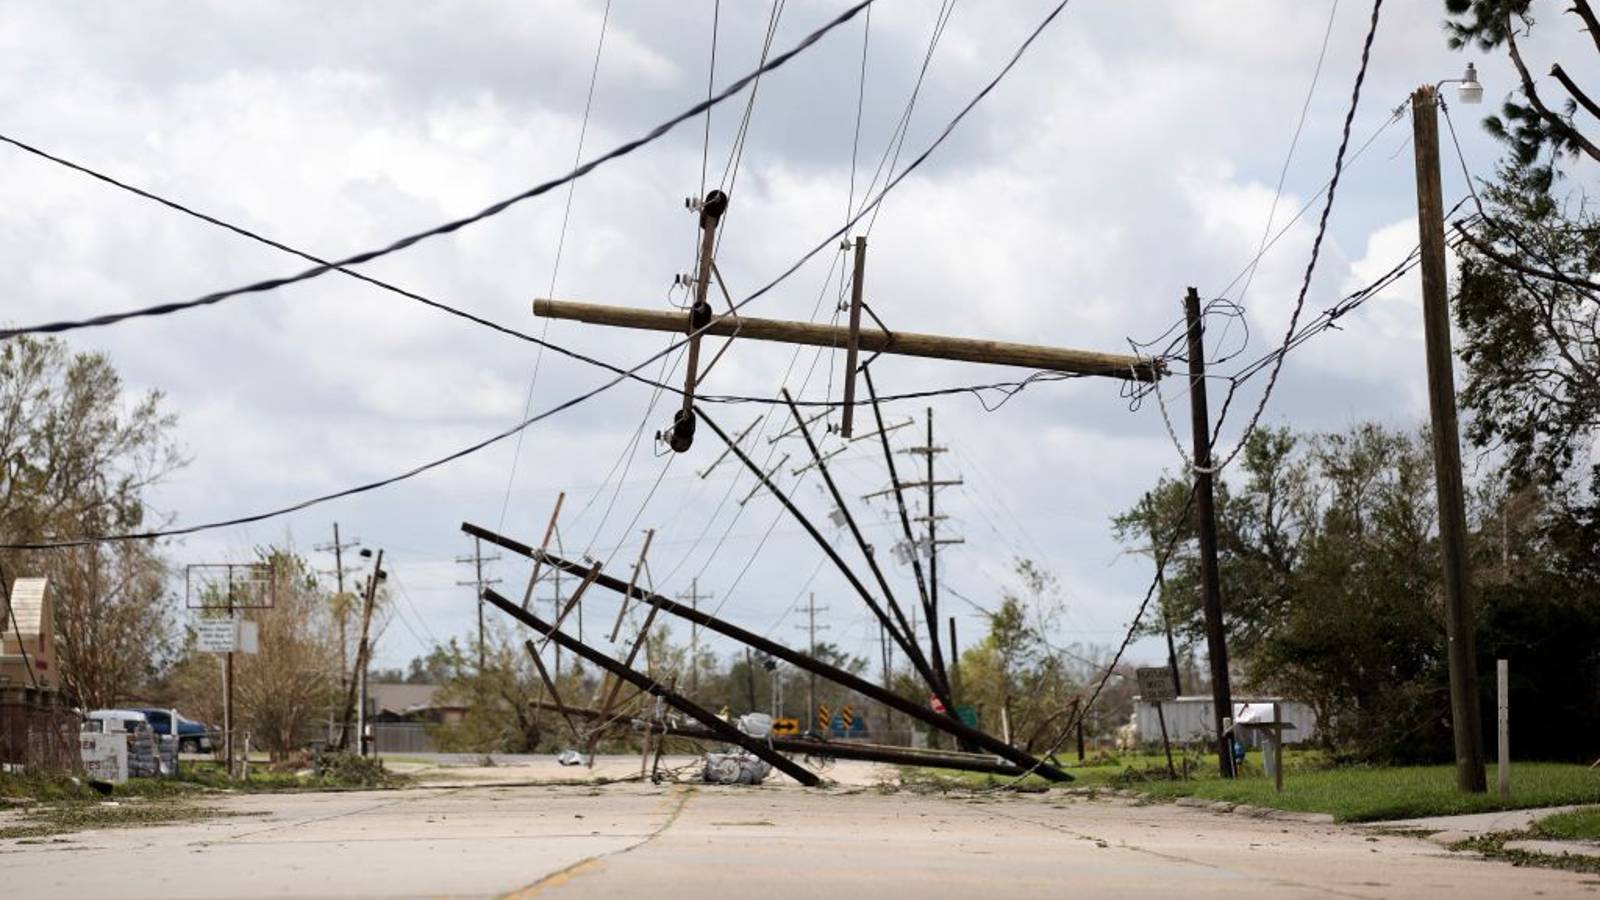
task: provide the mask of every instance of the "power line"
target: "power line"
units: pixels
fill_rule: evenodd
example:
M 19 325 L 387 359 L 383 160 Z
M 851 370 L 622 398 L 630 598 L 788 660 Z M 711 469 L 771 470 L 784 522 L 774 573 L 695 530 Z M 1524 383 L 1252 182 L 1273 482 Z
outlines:
M 607 0 L 604 9 L 587 91 L 583 115 L 574 153 L 574 166 L 580 162 L 590 119 L 611 7 L 611 0 Z M 569 183 L 565 202 L 546 296 L 554 296 L 568 229 L 576 187 L 576 181 Z M 523 418 L 530 412 L 541 367 L 545 342 L 551 321 L 545 318 L 541 330 L 539 350 L 536 355 L 524 405 Z M 503 527 L 520 461 L 524 432 L 519 432 L 509 469 L 507 484 L 497 527 Z M 710 114 L 709 108 L 706 112 L 708 119 Z
M 1290 167 L 1307 119 L 1324 64 L 1340 1 L 1334 0 L 1331 6 L 1321 45 L 1312 76 L 1289 147 L 1282 166 L 1258 248 L 1256 261 L 1252 262 L 1246 281 L 1241 289 L 1237 302 L 1242 303 L 1255 277 L 1261 256 L 1265 250 Z
M 1296 301 L 1282 343 L 1286 345 L 1293 340 L 1309 291 L 1342 174 L 1354 118 L 1359 107 L 1362 86 L 1367 72 L 1371 50 L 1377 32 L 1383 0 L 1375 0 L 1348 109 L 1343 124 L 1341 139 L 1335 158 L 1334 169 Z M 1275 358 L 1264 390 L 1234 449 L 1204 470 L 1213 474 L 1222 471 L 1241 453 L 1265 411 L 1281 371 L 1283 354 Z M 1198 472 L 1197 461 L 1188 459 L 1180 444 L 1176 445 L 1188 468 Z M 1161 402 L 1159 382 L 1152 382 L 1152 390 Z
M 515 205 L 581 178 L 605 163 L 629 154 L 659 139 L 681 123 L 695 117 L 734 96 L 763 75 L 780 67 L 810 47 L 831 31 L 852 19 L 877 0 L 860 0 L 818 29 L 809 34 L 793 47 L 764 62 L 754 71 L 738 79 L 709 100 L 700 102 L 656 126 L 644 135 L 620 145 L 563 175 L 546 181 L 495 203 L 477 212 L 401 238 L 383 247 L 358 253 L 333 262 L 320 261 L 312 268 L 293 275 L 269 279 L 210 293 L 193 299 L 166 303 L 78 320 L 64 320 L 40 325 L 0 330 L 0 339 L 26 334 L 54 333 L 113 324 L 132 318 L 167 315 L 249 294 L 265 292 L 321 276 L 329 272 L 367 263 L 407 248 L 429 238 L 448 234 L 500 214 Z M 20 147 L 20 142 L 0 137 Z
M 547 418 L 608 391 L 644 367 L 660 359 L 774 289 L 835 241 L 860 219 L 883 202 L 884 198 L 930 157 L 989 93 L 1012 71 L 1046 28 L 1056 20 L 1071 0 L 1061 0 L 1023 40 L 1000 70 L 950 119 L 935 139 L 850 220 L 833 231 L 773 279 L 700 327 L 609 380 L 487 438 L 452 453 L 414 467 L 399 474 L 264 512 L 205 524 L 163 530 L 23 544 L 0 544 L 0 549 L 46 549 L 179 536 L 213 529 L 253 523 L 295 512 L 324 502 L 369 492 L 411 478 L 477 452 Z M 796 54 L 875 0 L 862 0 L 796 47 L 764 67 L 767 71 Z M 696 112 L 703 111 L 703 104 L 697 104 Z M 605 158 L 587 165 L 592 168 Z

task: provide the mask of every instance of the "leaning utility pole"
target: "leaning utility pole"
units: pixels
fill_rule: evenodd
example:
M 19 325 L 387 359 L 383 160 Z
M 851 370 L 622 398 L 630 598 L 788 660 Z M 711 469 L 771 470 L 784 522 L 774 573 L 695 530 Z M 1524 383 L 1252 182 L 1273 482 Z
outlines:
M 1431 85 L 1420 86 L 1412 95 L 1412 109 L 1426 356 L 1442 560 L 1452 719 L 1458 790 L 1474 793 L 1487 791 L 1476 675 L 1475 641 L 1470 572 L 1467 566 L 1466 527 L 1451 344 L 1437 113 L 1437 90 Z
M 1211 674 L 1215 724 L 1218 742 L 1219 766 L 1222 777 L 1233 777 L 1233 759 L 1225 722 L 1233 718 L 1228 661 L 1220 588 L 1211 449 L 1211 427 L 1207 402 L 1202 320 L 1198 291 L 1191 286 L 1185 300 L 1193 443 L 1194 448 L 1195 506 L 1198 524 L 1204 617 Z
M 380 548 L 377 552 L 372 573 L 366 581 L 360 641 L 357 650 L 356 671 L 351 679 L 341 721 L 341 733 L 338 749 L 342 751 L 349 749 L 352 716 L 357 717 L 357 729 L 364 734 L 366 697 L 366 671 L 369 659 L 369 633 L 378 584 L 385 576 L 382 566 L 383 552 Z M 365 743 L 358 736 L 358 755 L 365 755 Z M 357 707 L 357 693 L 361 702 Z M 364 550 L 363 555 L 369 552 Z
M 690 657 L 689 690 L 689 695 L 697 695 L 698 691 L 699 646 L 698 641 L 698 624 L 691 622 L 691 653 Z M 712 599 L 714 594 L 699 594 L 697 577 L 692 577 L 690 590 L 686 593 L 679 593 L 676 598 L 681 601 L 687 601 L 693 610 L 698 610 L 698 602 L 702 599 Z
M 474 537 L 474 550 L 471 556 L 456 557 L 455 562 L 459 564 L 474 564 L 475 576 L 472 581 L 456 581 L 457 586 L 474 586 L 477 600 L 478 634 L 478 671 L 483 672 L 485 665 L 485 626 L 483 593 L 485 586 L 500 584 L 500 579 L 484 579 L 483 574 L 483 563 L 500 560 L 498 555 L 483 557 L 481 550 L 481 541 Z
M 808 654 L 815 659 L 817 655 L 817 647 L 816 633 L 819 629 L 826 630 L 830 627 L 826 625 L 819 626 L 816 622 L 816 613 L 821 612 L 827 612 L 828 606 L 817 607 L 814 591 L 808 595 L 808 621 L 807 625 L 797 627 L 806 629 L 808 636 Z M 817 700 L 816 695 L 817 673 L 813 671 L 809 673 L 807 698 L 808 702 L 807 721 L 813 720 L 817 713 Z

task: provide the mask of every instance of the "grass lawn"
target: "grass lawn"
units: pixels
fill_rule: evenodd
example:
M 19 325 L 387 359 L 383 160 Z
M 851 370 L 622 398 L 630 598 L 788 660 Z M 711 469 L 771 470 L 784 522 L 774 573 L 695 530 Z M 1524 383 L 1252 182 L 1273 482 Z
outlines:
M 1493 791 L 1494 771 L 1488 771 L 1489 794 L 1467 795 L 1456 792 L 1453 765 L 1396 767 L 1332 766 L 1317 751 L 1287 751 L 1284 792 L 1279 793 L 1262 773 L 1259 754 L 1251 754 L 1239 779 L 1227 780 L 1218 777 L 1216 756 L 1189 756 L 1191 779 L 1167 781 L 1162 754 L 1128 753 L 1063 766 L 1076 780 L 1068 785 L 1056 785 L 1032 775 L 1016 786 L 1028 791 L 1058 787 L 1128 787 L 1159 799 L 1190 797 L 1303 812 L 1327 813 L 1346 822 L 1378 821 L 1560 805 L 1600 804 L 1600 772 L 1580 765 L 1556 763 L 1518 763 L 1513 768 L 1511 799 L 1503 802 Z M 1546 820 L 1574 837 L 1600 837 L 1600 807 Z M 1012 779 L 973 773 L 938 771 L 950 787 L 986 788 L 1011 784 Z
M 1348 767 L 1303 771 L 1286 767 L 1284 791 L 1279 795 L 1266 777 L 1246 777 L 1231 781 L 1213 777 L 1198 778 L 1185 782 L 1149 782 L 1134 786 L 1156 797 L 1188 796 L 1297 811 L 1329 813 L 1341 821 L 1375 821 L 1570 804 L 1600 803 L 1600 773 L 1580 765 L 1553 763 L 1524 763 L 1514 766 L 1511 799 L 1503 801 L 1493 792 L 1472 795 L 1456 792 L 1452 765 L 1401 767 Z
M 1590 807 L 1556 815 L 1538 821 L 1533 828 L 1534 833 L 1541 837 L 1571 840 L 1600 840 L 1600 807 Z

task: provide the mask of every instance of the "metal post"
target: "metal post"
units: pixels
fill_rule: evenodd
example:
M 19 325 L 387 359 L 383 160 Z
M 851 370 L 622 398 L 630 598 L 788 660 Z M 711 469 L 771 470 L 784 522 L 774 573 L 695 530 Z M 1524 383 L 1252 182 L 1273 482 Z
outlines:
M 1413 121 L 1426 356 L 1441 548 L 1457 787 L 1461 792 L 1478 793 L 1487 791 L 1478 702 L 1471 582 L 1467 561 L 1467 538 L 1450 332 L 1436 91 L 1426 84 L 1413 92 L 1411 107 Z
M 1496 662 L 1497 676 L 1498 751 L 1498 769 L 1497 774 L 1498 792 L 1501 799 L 1509 799 L 1511 794 L 1511 771 L 1509 721 L 1509 687 L 1508 660 L 1500 659 Z
M 1225 732 L 1224 719 L 1232 717 L 1231 692 L 1220 586 L 1213 486 L 1210 421 L 1207 403 L 1202 321 L 1198 291 L 1191 286 L 1185 298 L 1194 456 L 1196 509 L 1198 521 L 1201 572 L 1204 595 L 1204 614 L 1212 682 L 1214 716 L 1219 752 L 1219 766 L 1222 777 L 1234 777 L 1233 762 L 1229 738 Z
M 1272 705 L 1273 735 L 1273 748 L 1275 791 L 1281 793 L 1283 789 L 1283 730 L 1281 704 L 1275 700 Z

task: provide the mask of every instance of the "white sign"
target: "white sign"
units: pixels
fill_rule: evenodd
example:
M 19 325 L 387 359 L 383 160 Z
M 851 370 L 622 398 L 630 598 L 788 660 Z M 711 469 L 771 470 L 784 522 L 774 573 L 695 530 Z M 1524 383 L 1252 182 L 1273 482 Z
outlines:
M 92 779 L 114 783 L 125 783 L 129 777 L 127 735 L 122 733 L 86 733 L 79 734 L 80 754 L 86 775 Z
M 258 652 L 259 642 L 259 627 L 257 622 L 240 619 L 209 618 L 199 620 L 196 624 L 197 646 L 200 651 L 220 654 L 233 652 L 254 654 Z
M 200 619 L 196 624 L 197 646 L 200 651 L 214 653 L 228 653 L 237 651 L 239 634 L 238 619 Z
M 258 653 L 259 645 L 259 627 L 257 622 L 249 620 L 241 619 L 238 623 L 238 631 L 237 652 L 252 654 Z
M 1172 670 L 1168 667 L 1151 667 L 1136 669 L 1136 676 L 1141 700 L 1155 702 L 1175 700 L 1177 696 L 1172 680 Z

